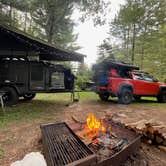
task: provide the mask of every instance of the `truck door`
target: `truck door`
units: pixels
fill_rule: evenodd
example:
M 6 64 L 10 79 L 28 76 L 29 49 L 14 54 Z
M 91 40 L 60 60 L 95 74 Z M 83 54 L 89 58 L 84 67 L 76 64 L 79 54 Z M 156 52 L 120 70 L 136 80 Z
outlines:
M 159 88 L 158 84 L 154 81 L 153 77 L 151 77 L 151 76 L 147 74 L 143 74 L 143 78 L 145 82 L 146 88 L 146 90 L 147 94 L 152 95 L 157 95 L 159 90 Z
M 149 76 L 142 73 L 135 73 L 134 76 L 134 86 L 135 94 L 138 95 L 156 95 L 159 89 L 157 83 L 153 81 L 153 78 Z
M 45 85 L 44 72 L 44 67 L 42 63 L 35 62 L 37 63 L 31 63 L 30 66 L 30 90 L 39 90 L 37 91 L 43 90 L 45 89 Z
M 147 93 L 147 85 L 145 81 L 144 82 L 142 73 L 134 73 L 133 75 L 133 79 L 134 91 L 136 95 L 146 95 Z

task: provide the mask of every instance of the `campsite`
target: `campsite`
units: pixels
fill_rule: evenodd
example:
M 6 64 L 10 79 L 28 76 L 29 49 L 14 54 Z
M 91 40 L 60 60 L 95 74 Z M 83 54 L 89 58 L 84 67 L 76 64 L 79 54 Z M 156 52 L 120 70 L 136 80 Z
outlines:
M 27 0 L 23 1 L 13 0 L 8 1 L 0 0 L 0 166 L 126 166 L 166 166 L 166 37 L 166 0 L 121 0 L 117 1 L 111 0 L 82 0 L 78 1 L 72 0 Z

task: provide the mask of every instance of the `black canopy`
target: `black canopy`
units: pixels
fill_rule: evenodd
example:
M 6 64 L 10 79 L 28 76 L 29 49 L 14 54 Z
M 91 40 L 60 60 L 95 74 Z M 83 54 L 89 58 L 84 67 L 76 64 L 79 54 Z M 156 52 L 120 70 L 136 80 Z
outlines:
M 33 56 L 35 55 L 39 56 L 40 61 L 41 60 L 56 61 L 74 61 L 83 62 L 85 55 L 59 48 L 58 48 L 53 45 L 39 39 L 34 38 L 34 37 L 27 34 L 13 27 L 12 27 L 5 25 L 1 25 L 0 23 L 0 58 L 12 57 L 19 58 L 25 58 L 29 56 Z
M 130 71 L 135 70 L 139 70 L 139 67 L 131 65 L 127 63 L 117 61 L 107 60 L 103 60 L 102 62 L 93 66 L 93 70 L 98 71 L 96 72 L 108 70 L 111 68 L 114 68 L 120 70 L 126 70 Z

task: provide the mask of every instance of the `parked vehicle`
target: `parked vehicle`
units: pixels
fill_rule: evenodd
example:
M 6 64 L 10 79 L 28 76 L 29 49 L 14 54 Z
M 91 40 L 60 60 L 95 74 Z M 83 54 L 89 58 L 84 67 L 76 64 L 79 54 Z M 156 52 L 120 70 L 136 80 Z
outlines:
M 157 98 L 158 102 L 166 102 L 166 84 L 158 82 L 159 81 L 147 73 L 145 72 L 139 71 L 139 68 L 122 62 L 107 61 L 107 62 L 103 61 L 103 62 L 95 66 L 94 69 L 96 72 L 95 79 L 97 84 L 97 88 L 96 92 L 98 93 L 101 100 L 107 101 L 109 97 L 109 96 L 114 97 L 118 97 L 118 99 L 119 103 L 123 104 L 127 104 L 131 103 L 132 99 L 135 98 L 136 100 L 140 100 L 142 96 L 152 96 Z
M 72 99 L 74 102 L 74 78 L 75 78 L 70 69 L 68 69 L 61 65 L 50 64 L 55 63 L 68 61 L 83 62 L 85 55 L 65 49 L 59 48 L 52 44 L 36 38 L 17 29 L 13 27 L 6 25 L 2 25 L 0 22 L 0 101 L 3 106 L 3 100 L 5 105 L 12 105 L 18 103 L 19 97 L 23 97 L 27 100 L 30 100 L 34 98 L 36 93 L 43 92 L 53 93 L 66 92 L 72 92 Z M 36 59 L 36 61 L 32 61 L 32 59 Z M 52 62 L 47 64 L 47 61 Z
M 24 99 L 29 100 L 33 99 L 37 93 L 45 92 L 49 93 L 68 92 L 72 92 L 74 88 L 74 76 L 71 71 L 71 70 L 61 65 L 54 65 L 50 63 L 46 63 L 42 61 L 30 61 L 26 59 L 20 58 L 5 58 L 0 60 L 0 91 L 5 92 L 5 95 L 3 95 L 3 98 L 5 105 L 12 105 L 17 103 L 20 97 L 24 97 Z

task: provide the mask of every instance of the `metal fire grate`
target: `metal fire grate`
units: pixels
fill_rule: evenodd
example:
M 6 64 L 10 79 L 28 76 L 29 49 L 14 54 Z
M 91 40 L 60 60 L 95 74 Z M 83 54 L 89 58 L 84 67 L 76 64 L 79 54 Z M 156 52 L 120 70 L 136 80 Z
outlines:
M 83 166 L 91 165 L 91 164 L 96 162 L 96 155 L 83 143 L 67 125 L 66 123 L 55 123 L 57 124 L 53 124 L 41 125 L 42 136 L 44 148 L 45 155 L 48 166 L 64 166 L 62 165 L 72 166 L 76 165 Z

